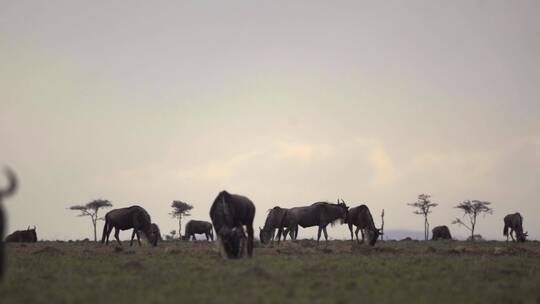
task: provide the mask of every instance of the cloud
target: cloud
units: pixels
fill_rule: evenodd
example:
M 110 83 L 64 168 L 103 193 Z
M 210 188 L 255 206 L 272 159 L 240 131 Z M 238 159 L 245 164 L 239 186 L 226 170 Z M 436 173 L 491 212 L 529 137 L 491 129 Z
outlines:
M 206 180 L 219 180 L 228 179 L 234 176 L 235 172 L 239 171 L 239 168 L 253 161 L 264 152 L 260 150 L 255 150 L 235 155 L 230 158 L 222 160 L 215 160 L 190 168 L 184 168 L 179 171 L 179 176 L 182 178 L 190 178 Z
M 369 157 L 369 160 L 374 169 L 375 173 L 373 179 L 373 184 L 377 186 L 381 186 L 390 184 L 394 182 L 398 177 L 398 173 L 389 155 L 382 145 L 378 144 L 373 148 Z
M 278 158 L 283 159 L 297 159 L 304 162 L 308 162 L 312 160 L 314 156 L 315 152 L 313 146 L 309 144 L 305 144 L 282 142 L 278 142 L 275 144 L 277 152 L 276 153 Z

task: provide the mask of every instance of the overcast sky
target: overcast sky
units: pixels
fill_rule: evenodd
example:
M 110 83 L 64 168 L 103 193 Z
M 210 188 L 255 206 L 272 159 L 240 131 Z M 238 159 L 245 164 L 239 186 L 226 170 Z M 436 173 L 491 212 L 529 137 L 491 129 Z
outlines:
M 540 5 L 538 1 L 464 1 L 183 1 L 0 1 L 0 165 L 10 165 L 20 177 L 20 192 L 3 203 L 9 215 L 8 232 L 36 224 L 40 239 L 67 239 L 91 237 L 91 221 L 66 208 L 99 198 L 110 199 L 117 208 L 137 203 L 147 209 L 164 233 L 177 228 L 177 222 L 168 215 L 173 199 L 193 203 L 192 219 L 209 220 L 208 210 L 217 193 L 223 189 L 250 197 L 257 206 L 255 226 L 263 226 L 267 210 L 276 205 L 290 207 L 343 198 L 351 206 L 367 203 L 379 227 L 381 209 L 386 209 L 385 229 L 423 230 L 423 220 L 406 204 L 414 201 L 419 193 L 428 193 L 439 205 L 430 217 L 432 226 L 446 224 L 458 238 L 468 233 L 450 222 L 461 214 L 454 206 L 465 199 L 491 200 L 495 213 L 479 220 L 478 232 L 488 238 L 502 238 L 503 216 L 518 211 L 524 215 L 524 227 L 533 238 L 540 239 L 539 187 L 540 170 Z M 345 226 L 328 228 L 332 238 L 347 237 Z M 315 237 L 316 229 L 300 230 L 300 237 Z

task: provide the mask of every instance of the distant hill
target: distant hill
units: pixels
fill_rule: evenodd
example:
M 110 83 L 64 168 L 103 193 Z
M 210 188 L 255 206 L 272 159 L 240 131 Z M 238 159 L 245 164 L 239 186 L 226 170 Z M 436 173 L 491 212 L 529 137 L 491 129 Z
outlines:
M 385 240 L 400 240 L 409 237 L 412 239 L 417 240 L 423 240 L 424 238 L 424 232 L 422 231 L 410 230 L 405 230 L 397 229 L 395 230 L 384 230 L 385 234 L 384 236 Z M 431 234 L 430 232 L 430 236 L 431 238 Z

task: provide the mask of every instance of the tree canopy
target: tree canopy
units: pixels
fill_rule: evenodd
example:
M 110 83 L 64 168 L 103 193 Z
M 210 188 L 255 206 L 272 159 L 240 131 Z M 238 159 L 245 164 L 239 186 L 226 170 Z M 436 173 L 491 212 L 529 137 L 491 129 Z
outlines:
M 173 210 L 171 213 L 172 216 L 175 217 L 190 216 L 189 212 L 193 209 L 193 205 L 177 200 L 176 200 L 172 202 L 171 206 Z
M 79 216 L 89 216 L 91 219 L 94 231 L 94 240 L 97 241 L 97 237 L 96 222 L 101 219 L 98 216 L 98 212 L 100 208 L 107 208 L 112 207 L 112 203 L 108 200 L 100 199 L 96 199 L 84 205 L 74 205 L 68 208 L 74 211 L 80 211 Z
M 78 216 L 92 216 L 101 208 L 107 208 L 112 207 L 112 203 L 108 200 L 101 199 L 97 199 L 90 202 L 84 205 L 75 205 L 70 207 L 69 209 L 72 210 L 76 211 L 80 211 L 82 213 Z
M 487 201 L 473 200 L 466 200 L 454 207 L 460 209 L 464 212 L 464 216 L 468 216 L 469 220 L 470 226 L 466 224 L 457 217 L 452 223 L 461 225 L 465 227 L 472 232 L 470 238 L 473 242 L 475 240 L 474 233 L 477 221 L 477 216 L 482 213 L 489 214 L 493 214 L 493 209 L 488 206 L 492 203 Z

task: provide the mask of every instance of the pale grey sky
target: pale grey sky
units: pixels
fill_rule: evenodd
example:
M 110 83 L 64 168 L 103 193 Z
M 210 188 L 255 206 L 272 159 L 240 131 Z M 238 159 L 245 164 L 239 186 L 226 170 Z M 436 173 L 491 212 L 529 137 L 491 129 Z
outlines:
M 423 229 L 422 219 L 407 206 L 420 193 L 429 193 L 438 204 L 431 217 L 432 226 L 446 223 L 458 237 L 466 234 L 464 228 L 449 225 L 453 218 L 461 215 L 453 206 L 465 199 L 492 200 L 495 214 L 479 220 L 478 232 L 490 238 L 502 238 L 502 217 L 517 210 L 525 216 L 525 228 L 533 238 L 540 238 L 538 187 L 540 176 L 540 4 L 536 1 L 392 1 L 381 3 L 354 1 L 160 1 L 146 2 L 116 1 L 0 1 L 0 162 L 16 169 L 22 184 L 16 197 L 5 202 L 9 215 L 8 231 L 36 224 L 40 238 L 55 239 L 91 237 L 90 219 L 77 217 L 66 207 L 99 198 L 111 199 L 117 208 L 136 203 L 146 208 L 165 233 L 178 226 L 168 214 L 171 201 L 178 199 L 194 204 L 193 219 L 209 219 L 208 210 L 216 194 L 224 189 L 250 197 L 257 205 L 256 226 L 262 226 L 268 209 L 275 205 L 289 207 L 342 197 L 352 206 L 366 202 L 380 225 L 379 212 L 386 209 L 386 229 Z M 347 236 L 345 226 L 330 228 L 329 234 L 336 239 Z M 301 238 L 315 236 L 315 229 L 300 231 Z

